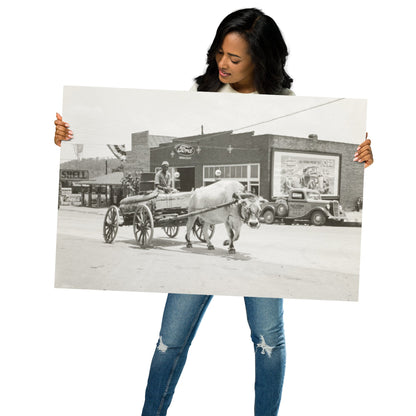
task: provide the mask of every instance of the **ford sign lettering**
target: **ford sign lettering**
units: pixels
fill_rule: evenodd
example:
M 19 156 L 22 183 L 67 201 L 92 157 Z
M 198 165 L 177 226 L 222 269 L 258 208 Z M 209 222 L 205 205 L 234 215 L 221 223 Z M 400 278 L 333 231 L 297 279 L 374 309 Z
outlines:
M 179 144 L 175 146 L 175 150 L 177 154 L 182 155 L 190 156 L 194 154 L 195 152 L 195 150 L 193 146 L 186 144 Z

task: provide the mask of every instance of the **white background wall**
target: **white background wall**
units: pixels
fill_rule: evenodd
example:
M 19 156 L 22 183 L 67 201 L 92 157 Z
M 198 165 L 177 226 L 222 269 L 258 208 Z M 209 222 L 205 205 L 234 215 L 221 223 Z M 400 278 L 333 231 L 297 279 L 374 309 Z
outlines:
M 165 298 L 163 294 L 125 293 L 53 289 L 59 150 L 53 143 L 55 112 L 61 109 L 63 84 L 156 89 L 188 90 L 194 77 L 203 71 L 206 51 L 221 19 L 232 10 L 247 6 L 259 6 L 279 23 L 291 51 L 287 70 L 295 80 L 293 88 L 298 95 L 368 98 L 368 130 L 373 141 L 376 164 L 366 171 L 364 203 L 360 302 L 352 303 L 295 300 L 285 301 L 288 363 L 280 415 L 414 415 L 415 340 L 414 269 L 415 204 L 413 171 L 414 125 L 415 66 L 412 54 L 415 31 L 410 2 L 404 0 L 388 1 L 229 1 L 225 2 L 45 1 L 18 1 L 1 7 L 0 28 L 2 43 L 1 86 L 2 196 L 2 268 L 0 300 L 0 349 L 1 415 L 18 415 L 140 415 L 152 350 L 156 342 Z M 252 415 L 253 398 L 253 356 L 242 298 L 218 297 L 211 304 L 198 333 L 168 415 Z

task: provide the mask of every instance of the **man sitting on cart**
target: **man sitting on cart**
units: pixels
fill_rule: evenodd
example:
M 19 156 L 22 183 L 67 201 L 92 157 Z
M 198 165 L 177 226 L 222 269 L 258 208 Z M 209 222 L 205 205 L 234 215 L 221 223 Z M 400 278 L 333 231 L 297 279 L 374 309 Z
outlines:
M 163 191 L 166 193 L 170 193 L 174 191 L 174 188 L 172 188 L 172 179 L 170 173 L 168 172 L 169 164 L 167 161 L 163 161 L 161 165 L 161 170 L 160 170 L 156 173 L 154 182 L 155 184 L 155 188 Z

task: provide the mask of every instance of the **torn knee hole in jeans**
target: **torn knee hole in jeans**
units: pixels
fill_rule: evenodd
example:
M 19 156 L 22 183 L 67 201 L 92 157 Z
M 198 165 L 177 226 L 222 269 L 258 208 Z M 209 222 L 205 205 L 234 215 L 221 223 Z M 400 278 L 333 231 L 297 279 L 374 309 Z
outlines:
M 161 337 L 160 335 L 159 340 L 157 347 L 157 350 L 163 353 L 167 351 L 168 347 L 168 346 L 163 343 L 162 336 Z
M 274 347 L 267 345 L 267 343 L 266 343 L 263 335 L 260 335 L 260 340 L 261 342 L 256 344 L 257 349 L 258 348 L 261 348 L 261 354 L 267 354 L 268 357 L 271 357 L 272 352 L 274 348 Z

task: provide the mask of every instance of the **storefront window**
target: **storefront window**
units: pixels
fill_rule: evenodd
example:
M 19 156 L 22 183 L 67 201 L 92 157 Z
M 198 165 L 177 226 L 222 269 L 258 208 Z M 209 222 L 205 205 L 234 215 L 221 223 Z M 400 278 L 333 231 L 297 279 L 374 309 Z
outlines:
M 253 178 L 258 178 L 259 176 L 259 165 L 255 164 L 257 165 L 250 165 L 250 177 Z
M 260 190 L 259 182 L 259 178 L 260 164 L 246 164 L 244 165 L 233 165 L 211 166 L 204 166 L 204 175 L 203 182 L 205 186 L 208 185 L 218 179 L 215 175 L 216 170 L 221 170 L 221 175 L 220 179 L 234 179 L 246 186 L 247 190 L 256 194 L 259 194 Z

